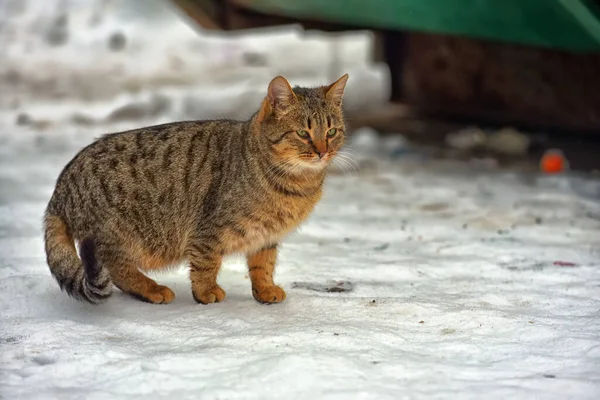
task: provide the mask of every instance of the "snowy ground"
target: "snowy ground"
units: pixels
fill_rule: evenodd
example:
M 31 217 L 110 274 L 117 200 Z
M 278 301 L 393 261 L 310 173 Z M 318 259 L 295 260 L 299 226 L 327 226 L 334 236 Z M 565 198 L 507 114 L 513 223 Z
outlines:
M 45 266 L 41 233 L 41 216 L 61 167 L 84 145 L 100 133 L 171 120 L 240 112 L 229 101 L 249 91 L 248 108 L 276 69 L 290 72 L 292 83 L 328 81 L 321 68 L 293 72 L 295 62 L 233 70 L 211 83 L 213 74 L 190 67 L 188 82 L 173 82 L 177 74 L 167 68 L 150 70 L 147 64 L 110 51 L 103 55 L 82 33 L 73 44 L 46 50 L 25 27 L 41 25 L 33 12 L 24 12 L 11 32 L 24 36 L 4 54 L 12 55 L 0 64 L 6 96 L 0 96 L 0 399 L 103 399 L 164 398 L 187 399 L 319 398 L 594 399 L 600 397 L 600 182 L 578 176 L 545 177 L 406 156 L 393 159 L 391 147 L 364 134 L 354 141 L 354 158 L 358 166 L 352 171 L 335 171 L 328 181 L 324 199 L 309 222 L 283 245 L 276 280 L 288 291 L 288 299 L 280 305 L 264 306 L 253 301 L 242 259 L 229 260 L 219 278 L 228 295 L 224 303 L 205 306 L 195 304 L 191 296 L 185 270 L 155 276 L 176 291 L 177 299 L 165 307 L 141 303 L 118 292 L 104 305 L 95 307 L 75 302 L 60 292 Z M 127 119 L 110 117 L 118 108 L 133 104 L 144 110 L 143 97 L 161 96 L 170 107 Z M 191 34 L 171 50 L 188 65 L 202 65 L 185 51 L 193 41 L 222 50 L 228 40 Z M 386 75 L 367 61 L 348 58 L 345 62 L 375 88 Z M 329 45 L 324 38 L 311 44 L 288 32 L 280 33 L 280 49 Z M 350 281 L 352 291 L 333 293 L 319 291 L 331 281 Z M 123 92 L 119 85 L 143 74 L 145 83 L 138 92 Z M 29 71 L 17 86 L 6 78 L 6 71 L 20 65 Z M 149 43 L 141 41 L 136 49 L 150 60 L 157 56 Z M 175 23 L 160 34 L 184 35 L 185 28 Z M 71 1 L 74 15 L 84 16 L 82 1 Z M 32 120 L 23 125 L 14 125 L 18 115 L 26 112 Z M 362 89 L 356 86 L 348 92 L 360 105 Z M 126 1 L 112 1 L 116 10 L 127 15 Z M 122 74 L 107 74 L 113 64 L 122 66 Z M 214 99 L 222 84 L 228 88 L 220 101 Z M 371 100 L 385 98 L 381 90 L 373 90 Z M 21 43 L 28 43 L 38 50 L 28 54 Z M 0 10 L 18 2 L 0 1 Z M 76 81 L 88 71 L 92 79 Z

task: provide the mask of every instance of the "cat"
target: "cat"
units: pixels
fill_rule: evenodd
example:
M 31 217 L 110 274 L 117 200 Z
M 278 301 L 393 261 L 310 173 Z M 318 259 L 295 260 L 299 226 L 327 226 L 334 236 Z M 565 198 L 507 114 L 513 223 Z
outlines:
M 112 283 L 122 291 L 140 300 L 151 303 L 170 303 L 175 295 L 170 288 L 158 284 L 141 272 L 165 268 L 185 261 L 189 263 L 192 294 L 196 302 L 206 304 L 223 301 L 227 293 L 216 283 L 223 257 L 236 253 L 246 255 L 253 296 L 258 302 L 270 304 L 285 301 L 286 293 L 273 280 L 279 242 L 307 218 L 321 197 L 323 184 L 328 167 L 344 143 L 345 135 L 342 100 L 348 77 L 347 73 L 331 85 L 313 88 L 292 87 L 284 77 L 278 76 L 271 81 L 258 111 L 247 121 L 214 120 L 178 122 L 105 135 L 80 151 L 61 171 L 44 216 L 44 239 L 48 265 L 60 288 L 73 298 L 95 304 L 104 302 L 112 293 Z

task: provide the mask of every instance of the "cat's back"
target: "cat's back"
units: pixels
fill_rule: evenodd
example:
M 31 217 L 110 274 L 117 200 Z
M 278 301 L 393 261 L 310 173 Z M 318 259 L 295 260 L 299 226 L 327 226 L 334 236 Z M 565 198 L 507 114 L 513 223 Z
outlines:
M 216 120 L 214 121 L 187 121 L 164 124 L 104 135 L 80 151 L 64 168 L 59 177 L 57 186 L 68 176 L 76 175 L 80 177 L 85 174 L 106 178 L 118 176 L 129 176 L 134 179 L 141 178 L 136 174 L 142 171 L 147 174 L 153 171 L 165 175 L 187 165 L 193 164 L 193 160 L 208 153 L 216 147 L 212 142 L 219 144 L 227 139 L 228 134 L 239 129 L 237 122 Z M 148 176 L 149 180 L 153 182 L 152 176 Z
M 105 172 L 113 171 L 118 172 L 118 164 L 122 163 L 131 167 L 138 165 L 152 166 L 156 164 L 162 157 L 163 165 L 169 162 L 171 157 L 176 153 L 183 151 L 187 144 L 207 137 L 210 133 L 211 121 L 188 121 L 164 124 L 104 135 L 80 151 L 64 168 L 63 174 L 86 165 L 94 165 L 99 168 L 108 167 Z
M 85 215 L 93 212 L 102 216 L 118 211 L 143 207 L 160 209 L 162 205 L 182 203 L 182 195 L 202 184 L 202 170 L 205 165 L 210 165 L 217 155 L 216 147 L 222 147 L 229 136 L 239 129 L 235 122 L 223 121 L 184 121 L 148 127 L 105 135 L 84 148 L 66 165 L 58 178 L 54 193 L 47 208 L 50 213 L 73 216 L 74 220 L 83 220 Z

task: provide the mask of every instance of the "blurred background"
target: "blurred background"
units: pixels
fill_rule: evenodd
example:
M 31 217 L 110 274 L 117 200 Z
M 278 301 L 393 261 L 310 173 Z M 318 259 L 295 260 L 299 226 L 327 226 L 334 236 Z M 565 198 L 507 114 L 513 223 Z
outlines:
M 598 399 L 600 342 L 600 179 L 600 0 L 0 0 L 0 305 L 0 398 L 114 398 L 227 398 L 374 398 Z M 99 308 L 76 302 L 61 293 L 46 267 L 41 220 L 61 169 L 83 147 L 107 133 L 186 119 L 247 118 L 257 109 L 273 76 L 283 75 L 294 85 L 329 85 L 346 72 L 350 75 L 344 102 L 350 138 L 343 161 L 329 172 L 323 198 L 310 219 L 281 245 L 277 280 L 290 296 L 282 306 L 264 307 L 252 299 L 244 258 L 228 259 L 218 278 L 229 296 L 222 304 L 200 308 L 193 300 L 186 267 L 156 276 L 176 292 L 177 300 L 167 307 L 148 305 L 117 291 L 111 300 Z
M 256 111 L 265 95 L 268 82 L 277 75 L 283 75 L 294 85 L 318 85 L 331 83 L 346 72 L 352 76 L 346 100 L 351 109 L 374 109 L 386 103 L 389 96 L 389 74 L 386 64 L 372 61 L 373 35 L 365 31 L 340 35 L 306 32 L 298 25 L 231 32 L 219 29 L 209 30 L 188 15 L 179 3 L 166 0 L 57 0 L 43 1 L 0 0 L 0 119 L 1 129 L 0 140 L 25 149 L 32 143 L 51 141 L 53 147 L 59 144 L 80 146 L 99 134 L 146 125 L 185 119 L 248 118 Z
M 600 170 L 600 85 L 596 76 L 600 68 L 600 0 L 541 0 L 526 2 L 515 0 L 329 0 L 142 0 L 0 0 L 0 104 L 1 144 L 62 133 L 85 143 L 91 135 L 149 124 L 185 119 L 246 118 L 254 112 L 272 76 L 283 75 L 294 85 L 317 85 L 330 83 L 346 72 L 351 74 L 345 102 L 350 130 L 368 135 L 402 136 L 403 149 L 394 149 L 397 154 L 405 153 L 406 142 L 426 156 L 483 160 L 494 165 L 538 170 L 545 154 L 560 155 L 544 168 L 549 173 L 569 168 L 587 172 Z

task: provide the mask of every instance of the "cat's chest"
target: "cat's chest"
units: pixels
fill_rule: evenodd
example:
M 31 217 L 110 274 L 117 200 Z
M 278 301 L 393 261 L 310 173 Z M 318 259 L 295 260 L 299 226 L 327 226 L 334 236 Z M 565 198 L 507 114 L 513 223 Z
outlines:
M 255 210 L 242 215 L 236 223 L 224 232 L 224 244 L 228 253 L 249 253 L 271 244 L 277 243 L 287 234 L 294 230 L 309 216 L 320 197 L 320 193 L 311 198 L 301 198 L 277 199 L 263 205 Z

